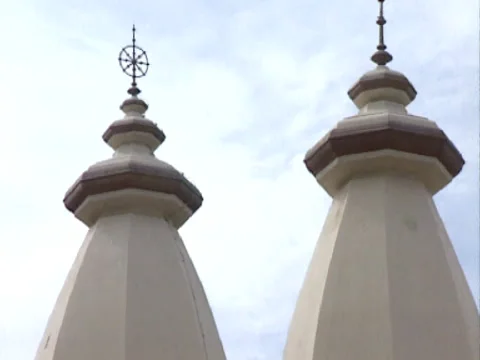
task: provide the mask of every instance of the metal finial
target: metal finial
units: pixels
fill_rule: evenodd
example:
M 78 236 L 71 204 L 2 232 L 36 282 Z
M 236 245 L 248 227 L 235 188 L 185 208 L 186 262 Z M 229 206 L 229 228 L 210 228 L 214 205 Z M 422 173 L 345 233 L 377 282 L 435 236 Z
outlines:
M 132 45 L 125 46 L 121 51 L 119 55 L 118 60 L 123 72 L 132 78 L 131 88 L 128 91 L 129 95 L 136 96 L 141 92 L 137 87 L 136 79 L 146 75 L 148 70 L 149 65 L 147 54 L 143 49 L 136 45 L 136 30 L 135 25 L 133 25 L 132 32 L 133 35 L 132 40 Z
M 391 54 L 387 50 L 386 52 L 387 47 L 384 42 L 384 25 L 386 24 L 386 20 L 383 15 L 383 6 L 384 0 L 378 0 L 380 5 L 380 10 L 379 15 L 376 22 L 379 26 L 379 43 L 377 46 L 377 51 L 372 55 L 371 60 L 378 65 L 385 65 L 390 62 L 393 58 Z

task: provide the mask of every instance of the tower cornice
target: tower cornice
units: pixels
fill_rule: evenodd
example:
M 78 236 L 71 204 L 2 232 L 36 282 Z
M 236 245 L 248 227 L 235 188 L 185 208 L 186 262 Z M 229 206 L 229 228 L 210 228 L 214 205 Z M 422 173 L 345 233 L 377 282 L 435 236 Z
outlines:
M 347 182 L 354 176 L 375 172 L 388 171 L 397 171 L 419 178 L 432 193 L 436 193 L 452 180 L 461 170 L 464 164 L 464 159 L 458 150 L 441 129 L 412 121 L 405 121 L 411 115 L 380 113 L 375 115 L 365 116 L 376 121 L 358 121 L 355 125 L 346 127 L 338 127 L 332 130 L 311 149 L 307 153 L 304 161 L 308 170 L 326 190 L 332 196 Z M 396 159 L 394 153 L 406 155 L 402 160 Z M 425 159 L 435 160 L 429 166 L 427 171 Z M 342 162 L 349 162 L 348 166 L 342 166 Z M 359 158 L 351 157 L 355 155 L 363 155 Z M 350 162 L 357 162 L 356 166 Z
M 65 195 L 64 202 L 66 208 L 77 216 L 81 221 L 90 226 L 102 215 L 106 215 L 114 208 L 107 203 L 111 202 L 115 204 L 122 201 L 117 199 L 123 196 L 122 191 L 129 190 L 142 190 L 152 194 L 149 200 L 149 204 L 144 203 L 145 207 L 158 208 L 168 206 L 163 198 L 157 198 L 153 194 L 162 194 L 176 198 L 181 202 L 168 202 L 169 209 L 161 214 L 169 218 L 176 227 L 180 227 L 191 215 L 199 209 L 203 201 L 203 197 L 196 187 L 179 172 L 169 165 L 160 161 L 150 164 L 144 162 L 133 156 L 129 157 L 125 156 L 121 161 L 112 161 L 101 166 L 95 166 L 84 172 Z M 87 200 L 103 194 L 110 194 L 102 199 L 100 204 Z M 138 203 L 134 202 L 135 206 L 127 207 L 123 211 L 135 211 L 133 207 L 138 207 Z M 123 200 L 124 204 L 129 203 Z

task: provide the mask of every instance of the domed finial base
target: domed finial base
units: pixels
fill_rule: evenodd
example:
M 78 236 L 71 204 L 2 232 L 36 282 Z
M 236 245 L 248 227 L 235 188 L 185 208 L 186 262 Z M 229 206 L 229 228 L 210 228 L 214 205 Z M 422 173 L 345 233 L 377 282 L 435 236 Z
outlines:
M 141 90 L 137 87 L 135 83 L 133 83 L 131 87 L 128 89 L 127 93 L 133 96 L 134 97 L 138 96 L 141 92 Z
M 383 66 L 387 64 L 393 60 L 393 57 L 388 51 L 384 50 L 378 50 L 372 55 L 371 60 L 378 65 L 382 65 Z

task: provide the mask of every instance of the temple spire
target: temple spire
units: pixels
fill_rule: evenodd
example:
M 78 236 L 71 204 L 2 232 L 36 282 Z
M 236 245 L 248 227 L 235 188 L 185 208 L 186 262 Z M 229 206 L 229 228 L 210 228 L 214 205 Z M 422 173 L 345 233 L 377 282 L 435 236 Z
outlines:
M 133 79 L 129 92 L 130 96 L 121 105 L 124 116 L 110 124 L 102 138 L 115 151 L 111 157 L 97 162 L 84 171 L 66 193 L 64 203 L 68 210 L 89 229 L 58 299 L 39 345 L 35 360 L 148 360 L 152 359 L 173 360 L 225 360 L 225 355 L 212 312 L 200 279 L 178 231 L 202 205 L 203 197 L 197 187 L 172 165 L 157 158 L 153 152 L 166 140 L 163 131 L 151 120 L 145 116 L 148 106 L 138 95 L 137 78 L 145 75 L 149 65 L 145 52 L 136 45 L 134 27 L 132 44 L 122 49 L 119 60 L 122 70 Z
M 282 360 L 370 360 L 375 359 L 480 360 L 478 311 L 442 220 L 432 197 L 450 183 L 462 170 L 464 163 L 462 155 L 445 133 L 434 121 L 408 113 L 406 107 L 415 99 L 416 91 L 406 76 L 385 66 L 393 58 L 386 50 L 383 35 L 383 1 L 380 1 L 380 14 L 377 22 L 380 27 L 379 45 L 372 59 L 378 66 L 361 76 L 348 93 L 359 110 L 357 114 L 343 119 L 308 151 L 304 160 L 307 169 L 333 200 L 308 268 L 292 318 Z
M 380 7 L 379 11 L 379 15 L 376 22 L 379 26 L 379 43 L 377 46 L 377 51 L 372 55 L 371 60 L 378 65 L 385 65 L 390 62 L 393 58 L 391 54 L 387 50 L 386 52 L 387 47 L 384 42 L 384 25 L 386 24 L 386 20 L 383 15 L 383 6 L 384 0 L 378 0 Z

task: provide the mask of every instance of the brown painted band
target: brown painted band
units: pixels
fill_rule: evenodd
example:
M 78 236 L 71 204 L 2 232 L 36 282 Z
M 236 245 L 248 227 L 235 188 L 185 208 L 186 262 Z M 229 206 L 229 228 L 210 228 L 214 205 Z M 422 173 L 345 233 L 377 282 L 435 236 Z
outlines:
M 108 143 L 109 140 L 115 135 L 123 133 L 132 132 L 141 132 L 148 133 L 152 135 L 162 143 L 165 139 L 165 135 L 163 131 L 158 128 L 155 124 L 148 120 L 121 120 L 112 124 L 105 132 L 102 137 L 104 141 Z
M 454 145 L 448 138 L 442 130 L 418 126 L 414 126 L 396 121 L 389 121 L 388 123 L 367 128 L 347 129 L 334 129 L 321 144 L 306 157 L 304 161 L 308 169 L 313 175 L 317 174 L 338 158 L 342 156 L 365 153 L 387 149 L 436 158 L 440 161 L 453 178 L 460 172 L 464 164 L 463 157 Z
M 357 98 L 362 92 L 370 90 L 385 88 L 391 88 L 400 90 L 405 91 L 410 100 L 412 101 L 416 98 L 417 93 L 415 89 L 408 79 L 405 77 L 393 74 L 385 73 L 378 77 L 368 76 L 362 78 L 356 83 L 352 87 L 348 92 L 349 97 L 353 100 Z
M 137 189 L 157 192 L 174 195 L 186 204 L 193 213 L 201 206 L 203 199 L 199 191 L 181 174 L 172 174 L 170 169 L 158 169 L 154 167 L 138 164 L 129 164 L 128 167 L 124 167 L 105 171 L 87 171 L 81 176 L 67 193 L 64 199 L 64 203 L 68 210 L 75 212 L 82 203 L 90 196 L 115 191 L 127 189 Z

